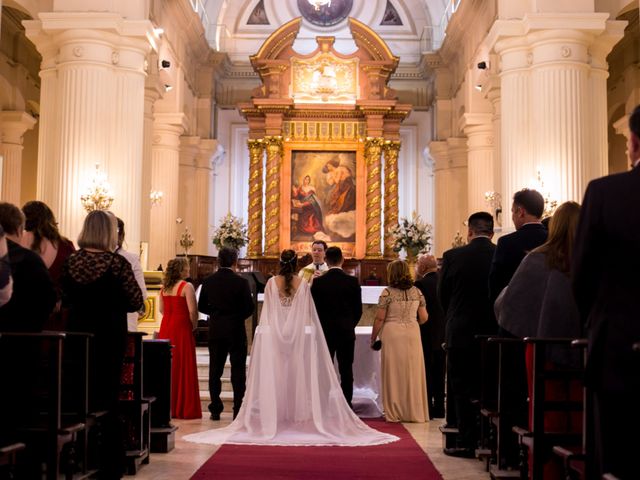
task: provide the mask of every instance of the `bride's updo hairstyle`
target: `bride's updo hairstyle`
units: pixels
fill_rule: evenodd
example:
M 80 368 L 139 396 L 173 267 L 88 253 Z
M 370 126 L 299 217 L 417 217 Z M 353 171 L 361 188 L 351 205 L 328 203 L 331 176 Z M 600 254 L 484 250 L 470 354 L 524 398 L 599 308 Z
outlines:
M 413 281 L 408 264 L 402 260 L 396 260 L 389 263 L 387 267 L 387 273 L 389 285 L 391 287 L 406 290 L 413 286 Z
M 281 275 L 285 278 L 285 282 L 284 291 L 287 296 L 291 295 L 292 291 L 292 280 L 296 270 L 297 264 L 297 257 L 296 252 L 290 249 L 286 249 L 281 253 L 279 261 L 280 268 L 279 275 Z

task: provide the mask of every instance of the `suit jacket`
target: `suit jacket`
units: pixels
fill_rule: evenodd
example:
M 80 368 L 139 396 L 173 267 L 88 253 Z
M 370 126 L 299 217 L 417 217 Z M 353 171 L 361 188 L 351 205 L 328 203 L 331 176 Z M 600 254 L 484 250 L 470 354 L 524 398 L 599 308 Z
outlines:
M 440 301 L 446 315 L 445 340 L 448 348 L 467 348 L 473 344 L 475 335 L 496 333 L 497 327 L 493 312 L 493 305 L 489 298 L 488 281 L 489 271 L 496 247 L 487 237 L 480 237 L 472 240 L 468 245 L 446 251 L 443 255 L 443 260 L 438 291 Z
M 319 318 L 326 337 L 338 337 L 355 338 L 354 329 L 362 315 L 362 305 L 361 288 L 356 278 L 349 275 L 339 268 L 332 268 L 320 277 L 315 278 L 311 287 L 311 291 Z
M 421 335 L 427 339 L 427 343 L 432 350 L 437 350 L 441 351 L 441 346 L 444 341 L 445 325 L 445 315 L 437 294 L 437 289 L 439 277 L 437 272 L 430 272 L 415 282 L 415 286 L 421 291 L 426 301 L 426 307 L 428 315 L 428 321 L 420 325 Z
M 632 171 L 613 175 L 594 180 L 589 184 L 584 197 L 574 250 L 572 274 L 574 295 L 582 318 L 587 323 L 589 343 L 587 373 L 592 386 L 620 392 L 640 391 L 640 353 L 632 353 L 632 344 L 640 341 L 640 216 L 640 168 L 636 167 Z
M 56 303 L 56 293 L 47 268 L 40 256 L 36 253 L 19 245 L 11 240 L 7 239 L 9 259 L 13 281 L 13 292 L 10 301 L 0 308 L 0 331 L 35 332 L 41 331 Z
M 504 287 L 508 284 L 516 270 L 527 253 L 546 242 L 548 231 L 542 224 L 526 224 L 519 229 L 498 239 L 489 277 L 489 283 L 490 295 L 493 302 L 496 299 Z
M 226 268 L 221 268 L 205 279 L 202 285 L 198 303 L 198 310 L 203 313 L 209 315 L 209 340 L 224 339 L 246 339 L 245 321 L 254 311 L 254 301 L 252 297 L 248 281 L 240 276 L 230 269 Z

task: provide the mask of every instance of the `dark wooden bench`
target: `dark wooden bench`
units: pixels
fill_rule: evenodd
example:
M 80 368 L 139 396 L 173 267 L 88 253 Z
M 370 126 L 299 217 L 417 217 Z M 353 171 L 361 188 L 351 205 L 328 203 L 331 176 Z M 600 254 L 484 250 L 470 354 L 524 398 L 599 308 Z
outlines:
M 0 480 L 6 480 L 15 479 L 17 474 L 16 471 L 18 460 L 17 455 L 27 447 L 24 443 L 14 443 L 0 446 Z
M 135 475 L 141 465 L 149 463 L 150 457 L 150 425 L 151 405 L 155 399 L 143 396 L 143 353 L 142 340 L 146 333 L 142 332 L 129 332 L 127 338 L 127 346 L 122 368 L 120 399 L 120 415 L 124 428 L 124 441 L 126 456 L 125 470 L 127 474 Z
M 528 427 L 514 427 L 514 432 L 518 435 L 521 448 L 521 478 L 526 479 L 531 471 L 531 480 L 543 480 L 545 463 L 552 460 L 552 449 L 558 445 L 563 445 L 565 449 L 579 448 L 582 441 L 582 430 L 583 400 L 571 400 L 571 393 L 577 382 L 582 386 L 584 373 L 584 366 L 581 361 L 577 366 L 562 366 L 549 362 L 547 353 L 553 348 L 562 349 L 568 354 L 574 353 L 572 346 L 573 338 L 525 338 L 524 341 L 532 350 L 532 391 L 530 397 L 530 421 Z M 556 425 L 549 427 L 544 423 L 549 415 L 555 415 Z M 553 390 L 558 393 L 562 392 L 561 398 L 550 399 L 548 393 Z M 529 469 L 529 455 L 531 455 L 531 464 Z
M 175 432 L 178 428 L 171 423 L 171 387 L 172 347 L 169 340 L 145 339 L 143 343 L 143 393 L 145 398 L 155 397 L 150 417 L 150 448 L 152 453 L 166 453 L 172 450 L 175 444 Z
M 75 421 L 65 421 L 62 414 L 62 364 L 64 333 L 0 333 L 0 374 L 12 395 L 4 394 L 0 412 L 2 416 L 2 424 L 17 441 L 25 444 L 24 456 L 26 461 L 17 466 L 17 478 L 36 478 L 57 479 L 61 473 L 67 479 L 76 478 L 76 448 L 78 436 L 86 429 L 84 423 Z

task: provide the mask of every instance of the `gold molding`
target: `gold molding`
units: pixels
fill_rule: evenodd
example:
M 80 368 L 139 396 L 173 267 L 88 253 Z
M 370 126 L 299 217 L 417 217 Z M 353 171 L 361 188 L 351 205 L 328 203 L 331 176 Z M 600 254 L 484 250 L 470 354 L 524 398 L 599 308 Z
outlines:
M 249 169 L 249 196 L 248 219 L 248 239 L 247 257 L 252 258 L 260 257 L 262 252 L 263 194 L 263 163 L 264 141 L 261 139 L 250 139 L 248 142 L 250 160 Z
M 283 141 L 282 136 L 264 136 L 264 144 L 267 158 L 266 163 L 265 212 L 266 216 L 265 221 L 265 239 L 264 256 L 276 258 L 280 256 L 280 197 L 281 189 L 280 184 L 282 157 L 283 157 Z
M 381 232 L 381 197 L 382 193 L 381 184 L 381 162 L 382 152 L 384 145 L 384 138 L 380 137 L 368 137 L 365 142 L 366 185 L 366 258 L 381 258 L 380 242 Z
M 398 158 L 401 145 L 401 141 L 395 141 L 387 140 L 384 144 L 384 253 L 384 257 L 391 259 L 397 258 L 397 252 L 393 252 L 394 241 L 390 233 L 390 228 L 398 223 L 399 210 L 398 203 Z

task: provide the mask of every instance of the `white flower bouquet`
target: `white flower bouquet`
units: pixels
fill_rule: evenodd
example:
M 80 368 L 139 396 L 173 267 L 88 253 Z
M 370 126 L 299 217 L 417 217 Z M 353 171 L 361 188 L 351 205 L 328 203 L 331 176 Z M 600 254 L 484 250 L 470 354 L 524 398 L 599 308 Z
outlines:
M 226 246 L 239 249 L 248 243 L 247 228 L 242 222 L 242 220 L 229 213 L 221 220 L 219 226 L 213 231 L 212 241 L 215 246 L 219 249 Z
M 416 257 L 419 253 L 428 252 L 431 246 L 432 229 L 431 225 L 421 220 L 420 216 L 414 212 L 410 220 L 404 217 L 400 219 L 398 224 L 390 228 L 390 233 L 394 241 L 393 250 L 397 252 L 404 249 L 408 256 Z

